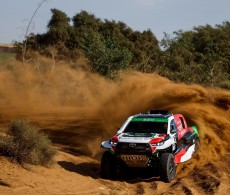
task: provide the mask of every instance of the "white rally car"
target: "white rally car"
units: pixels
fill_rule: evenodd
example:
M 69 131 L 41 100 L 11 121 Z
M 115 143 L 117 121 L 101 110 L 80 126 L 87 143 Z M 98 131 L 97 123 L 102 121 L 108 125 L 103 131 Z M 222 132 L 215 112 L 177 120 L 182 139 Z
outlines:
M 192 158 L 192 154 L 196 151 L 199 141 L 198 139 L 199 135 L 196 126 L 188 127 L 184 117 L 180 114 L 172 114 L 167 111 L 157 110 L 152 110 L 145 114 L 139 114 L 132 116 L 130 116 L 113 137 L 106 141 L 102 142 L 101 147 L 107 150 L 103 154 L 101 161 L 101 177 L 107 179 L 111 179 L 115 178 L 118 172 L 118 168 L 123 167 L 150 167 L 158 170 L 159 174 L 164 181 L 169 182 L 175 178 L 177 164 L 184 162 Z

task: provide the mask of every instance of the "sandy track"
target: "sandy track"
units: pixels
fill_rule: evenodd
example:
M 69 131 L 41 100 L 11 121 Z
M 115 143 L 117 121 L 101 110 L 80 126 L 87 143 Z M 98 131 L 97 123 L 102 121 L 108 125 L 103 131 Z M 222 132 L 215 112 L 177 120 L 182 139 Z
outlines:
M 48 194 L 91 194 L 187 194 L 229 194 L 230 190 L 229 181 L 230 183 L 229 170 L 230 155 L 226 155 L 221 161 L 214 162 L 202 167 L 198 167 L 185 177 L 177 179 L 170 184 L 159 181 L 157 177 L 141 177 L 136 175 L 129 179 L 117 181 L 103 180 L 99 178 L 99 162 L 93 159 L 85 156 L 73 155 L 60 151 L 57 157 L 56 155 L 57 164 L 51 168 L 47 168 L 36 166 L 27 165 L 25 168 L 23 168 L 3 157 L 0 157 L 0 180 L 10 185 L 11 187 L 0 185 L 0 195 L 13 194 L 17 195 Z

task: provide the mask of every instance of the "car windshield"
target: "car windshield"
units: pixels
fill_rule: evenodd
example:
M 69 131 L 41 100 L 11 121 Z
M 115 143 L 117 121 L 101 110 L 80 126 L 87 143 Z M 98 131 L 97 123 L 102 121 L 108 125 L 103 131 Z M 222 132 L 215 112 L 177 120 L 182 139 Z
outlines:
M 135 121 L 130 121 L 128 125 L 126 127 L 123 132 L 128 133 L 154 133 L 163 134 L 167 134 L 167 129 L 168 123 L 165 121 L 156 122 L 150 121 L 137 121 L 133 120 Z

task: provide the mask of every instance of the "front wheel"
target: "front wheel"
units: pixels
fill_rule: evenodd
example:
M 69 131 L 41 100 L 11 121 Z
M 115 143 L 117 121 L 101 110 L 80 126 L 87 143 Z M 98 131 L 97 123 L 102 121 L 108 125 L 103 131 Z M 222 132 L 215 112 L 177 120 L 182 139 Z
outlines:
M 105 151 L 103 154 L 101 161 L 101 170 L 100 175 L 101 173 L 101 178 L 106 179 L 114 179 L 116 175 L 117 167 L 117 160 L 115 155 L 114 155 L 109 151 Z
M 170 182 L 175 178 L 176 172 L 176 166 L 174 162 L 174 155 L 170 153 L 163 153 L 160 158 L 160 176 L 162 180 L 166 182 Z

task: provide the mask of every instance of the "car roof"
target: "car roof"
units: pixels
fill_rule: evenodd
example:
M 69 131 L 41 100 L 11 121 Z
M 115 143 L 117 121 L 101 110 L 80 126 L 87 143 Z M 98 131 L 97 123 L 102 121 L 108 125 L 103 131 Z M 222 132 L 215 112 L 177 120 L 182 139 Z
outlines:
M 146 113 L 148 114 L 139 114 L 132 116 L 135 118 L 165 118 L 166 119 L 170 117 L 171 116 L 173 115 L 171 114 L 150 114 Z

